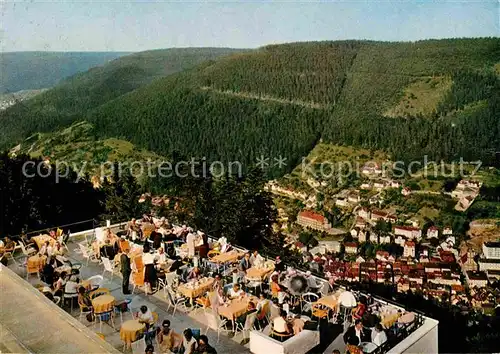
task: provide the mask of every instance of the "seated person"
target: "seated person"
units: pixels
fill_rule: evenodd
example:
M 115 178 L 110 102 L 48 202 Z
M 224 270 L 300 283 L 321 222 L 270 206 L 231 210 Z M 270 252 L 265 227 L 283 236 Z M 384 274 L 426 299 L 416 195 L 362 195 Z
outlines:
M 163 236 L 161 233 L 154 231 L 153 231 L 150 236 L 149 238 L 153 243 L 152 247 L 155 249 L 157 249 L 161 247 L 163 240 Z
M 294 335 L 296 335 L 302 331 L 304 329 L 305 323 L 301 318 L 300 314 L 297 314 L 293 320 L 292 324 L 293 330 Z
M 14 241 L 9 238 L 10 237 L 5 237 L 3 246 L 3 250 L 5 253 L 10 252 L 10 253 L 14 252 L 15 246 L 16 246 Z
M 83 286 L 78 287 L 78 302 L 79 306 L 82 308 L 82 311 L 91 311 L 92 309 L 92 302 L 88 294 Z
M 215 277 L 214 284 L 213 282 L 212 289 L 214 290 L 223 289 L 224 285 L 222 278 L 220 274 L 216 274 Z
M 250 301 L 247 306 L 247 312 L 240 316 L 236 319 L 236 322 L 241 324 L 243 326 L 245 325 L 246 319 L 249 314 L 256 313 L 257 311 L 256 306 L 254 302 Z
M 286 320 L 287 315 L 285 311 L 281 310 L 279 316 L 273 319 L 272 328 L 272 333 L 280 334 L 281 335 L 291 335 L 292 333 Z
M 387 336 L 381 324 L 379 322 L 373 329 L 371 335 L 371 342 L 377 345 L 377 346 L 381 346 L 383 344 L 387 341 Z
M 357 307 L 353 309 L 352 314 L 355 320 L 356 319 L 362 319 L 364 315 L 366 312 L 367 307 L 366 303 L 366 299 L 365 297 L 361 297 L 359 303 Z
M 184 265 L 180 257 L 176 256 L 174 259 L 174 261 L 170 267 L 169 270 L 171 272 L 175 272 Z
M 173 329 L 170 328 L 170 320 L 164 320 L 161 327 L 160 331 L 157 336 L 158 341 L 161 354 L 162 353 L 168 353 L 173 351 L 174 349 L 179 347 L 182 342 L 182 338 L 179 334 L 175 333 Z
M 280 256 L 277 256 L 275 262 L 275 271 L 279 273 L 284 272 L 285 270 L 285 263 L 281 260 Z
M 39 254 L 41 256 L 48 256 L 48 249 L 50 245 L 50 243 L 49 241 L 45 241 L 41 248 L 40 247 Z
M 228 291 L 228 297 L 232 299 L 237 298 L 244 295 L 246 293 L 241 289 L 239 284 L 234 284 L 232 288 Z
M 188 281 L 191 280 L 198 280 L 201 276 L 201 272 L 199 268 L 198 267 L 194 267 L 188 274 L 186 278 Z
M 357 336 L 350 336 L 347 341 L 346 344 L 346 353 L 351 354 L 361 354 L 363 353 L 360 347 L 359 346 L 361 342 Z
M 350 337 L 355 337 L 359 340 L 359 344 L 360 343 L 367 340 L 366 336 L 363 331 L 363 326 L 361 321 L 359 320 L 355 320 L 355 324 L 353 326 L 349 327 L 347 331 L 344 333 L 343 338 L 344 341 L 347 345 L 349 342 Z
M 239 266 L 240 264 L 240 269 L 244 272 L 246 272 L 247 269 L 251 268 L 250 258 L 250 254 L 248 253 L 247 252 L 241 260 Z
M 196 350 L 196 354 L 217 354 L 217 351 L 210 345 L 208 341 L 208 337 L 205 335 L 200 335 L 198 342 L 198 346 Z
M 168 258 L 162 247 L 158 248 L 158 253 L 155 258 L 157 259 L 157 263 L 162 267 L 166 266 Z
M 265 261 L 265 259 L 259 254 L 257 250 L 256 251 L 255 249 L 250 258 L 250 263 L 252 267 L 256 267 L 258 268 L 263 266 Z
M 154 318 L 151 311 L 149 310 L 147 306 L 143 305 L 140 307 L 140 311 L 137 314 L 137 318 L 140 323 L 143 323 L 150 324 L 154 322 Z
M 54 296 L 50 288 L 45 286 L 44 288 L 43 286 L 42 292 L 46 297 L 52 301 L 54 301 Z
M 71 297 L 75 298 L 78 294 L 77 289 L 78 291 L 78 279 L 75 275 L 71 275 L 67 281 L 64 287 L 64 296 L 67 297 Z
M 67 274 L 64 270 L 63 272 L 61 272 L 59 277 L 57 281 L 53 284 L 54 291 L 54 295 L 59 296 L 61 296 L 63 292 L 64 287 L 66 283 L 66 280 Z
M 49 258 L 44 266 L 43 266 L 41 274 L 41 280 L 48 284 L 53 284 L 54 280 L 54 275 L 55 271 L 54 270 L 57 266 L 56 267 L 55 259 L 51 258 Z
M 100 256 L 103 257 L 107 258 L 110 260 L 114 260 L 115 254 L 116 256 L 115 248 L 111 245 L 111 241 L 108 239 L 105 240 L 105 245 L 100 248 Z

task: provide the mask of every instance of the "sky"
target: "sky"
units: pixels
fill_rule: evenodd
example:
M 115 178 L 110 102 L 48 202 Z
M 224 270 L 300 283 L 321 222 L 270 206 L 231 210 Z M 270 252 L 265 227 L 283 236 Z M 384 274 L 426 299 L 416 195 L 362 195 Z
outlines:
M 268 44 L 301 41 L 352 39 L 365 39 L 391 41 L 412 41 L 421 39 L 438 38 L 500 36 L 500 0 L 480 0 L 458 1 L 434 0 L 409 1 L 405 0 L 393 1 L 376 0 L 370 1 L 347 0 L 303 1 L 242 0 L 236 1 L 109 1 L 53 0 L 49 2 L 4 0 L 1 4 L 0 43 L 3 51 L 140 51 L 149 49 L 179 47 L 220 47 L 253 48 Z

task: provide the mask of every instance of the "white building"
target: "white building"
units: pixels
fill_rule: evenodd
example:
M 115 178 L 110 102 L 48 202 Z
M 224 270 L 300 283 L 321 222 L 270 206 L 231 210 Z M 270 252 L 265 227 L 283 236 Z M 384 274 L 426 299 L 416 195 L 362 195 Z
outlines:
M 435 226 L 431 226 L 427 231 L 427 238 L 438 238 L 439 236 L 439 229 Z
M 420 228 L 404 226 L 396 226 L 394 229 L 394 234 L 404 236 L 410 239 L 415 239 L 420 240 L 422 236 L 422 232 Z
M 411 241 L 406 241 L 404 245 L 404 251 L 403 256 L 406 257 L 410 257 L 415 258 L 415 243 Z
M 466 276 L 469 287 L 479 287 L 477 288 L 485 287 L 487 286 L 488 280 L 486 273 L 482 271 L 466 271 Z
M 442 234 L 445 235 L 452 235 L 453 233 L 453 231 L 451 227 L 445 227 L 443 230 Z
M 483 251 L 483 254 L 486 259 L 500 259 L 500 242 L 485 242 L 482 247 Z

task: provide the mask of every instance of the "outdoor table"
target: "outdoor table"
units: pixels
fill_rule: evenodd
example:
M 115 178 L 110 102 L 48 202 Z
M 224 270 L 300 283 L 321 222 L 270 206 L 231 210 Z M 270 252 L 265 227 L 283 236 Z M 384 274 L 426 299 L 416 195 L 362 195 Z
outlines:
M 92 300 L 92 305 L 95 313 L 100 314 L 98 313 L 103 313 L 107 312 L 112 311 L 115 303 L 115 297 L 111 295 L 100 295 Z
M 56 240 L 51 237 L 50 236 L 45 234 L 46 235 L 43 235 L 35 236 L 31 238 L 36 244 L 38 248 L 39 251 L 47 240 L 48 241 L 51 246 L 55 246 L 56 242 Z
M 378 347 L 377 345 L 371 342 L 362 342 L 360 345 L 361 349 L 363 352 L 364 353 L 369 354 L 375 351 Z
M 181 294 L 188 298 L 190 298 L 192 303 L 193 298 L 203 295 L 206 291 L 210 290 L 215 280 L 216 279 L 209 277 L 211 278 L 205 278 L 196 283 L 187 283 L 179 285 L 178 290 Z
M 136 341 L 140 333 L 144 331 L 145 327 L 145 323 L 140 323 L 139 321 L 134 319 L 135 320 L 129 320 L 123 323 L 120 330 L 120 337 L 123 342 L 129 347 L 131 347 L 132 342 Z
M 328 295 L 330 296 L 325 296 L 319 299 L 316 303 L 327 307 L 335 311 L 337 307 L 338 301 L 337 303 L 337 298 L 333 295 Z
M 235 250 L 234 250 L 214 256 L 211 260 L 211 262 L 216 263 L 224 263 L 233 262 L 237 261 L 239 257 L 243 256 L 243 253 L 241 253 Z
M 27 263 L 27 268 L 31 270 L 35 270 L 36 269 L 41 270 L 46 263 L 46 256 L 41 256 L 37 254 L 28 258 Z
M 258 299 L 253 296 L 244 296 L 246 297 L 233 299 L 228 305 L 223 305 L 218 308 L 218 314 L 228 319 L 233 322 L 233 331 L 235 326 L 235 320 L 240 316 L 246 313 L 248 308 L 248 302 L 252 301 L 257 304 Z
M 273 268 L 262 268 L 252 267 L 248 269 L 247 268 L 246 275 L 248 279 L 261 279 L 274 270 Z

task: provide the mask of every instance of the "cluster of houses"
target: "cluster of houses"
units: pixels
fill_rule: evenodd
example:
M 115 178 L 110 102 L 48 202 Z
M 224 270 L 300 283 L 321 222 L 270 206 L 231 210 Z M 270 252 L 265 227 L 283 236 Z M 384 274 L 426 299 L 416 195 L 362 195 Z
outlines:
M 285 196 L 290 198 L 297 199 L 303 201 L 308 208 L 315 208 L 317 204 L 317 199 L 315 195 L 308 195 L 307 193 L 303 192 L 296 191 L 289 187 L 283 187 L 279 185 L 276 181 L 270 181 L 265 185 L 265 189 L 274 194 Z
M 480 189 L 482 185 L 482 182 L 473 180 L 460 180 L 455 189 L 451 192 L 452 197 L 458 199 L 458 201 L 455 207 L 456 211 L 466 211 L 474 201 L 479 194 Z

